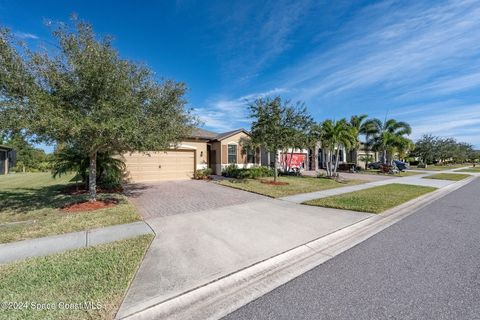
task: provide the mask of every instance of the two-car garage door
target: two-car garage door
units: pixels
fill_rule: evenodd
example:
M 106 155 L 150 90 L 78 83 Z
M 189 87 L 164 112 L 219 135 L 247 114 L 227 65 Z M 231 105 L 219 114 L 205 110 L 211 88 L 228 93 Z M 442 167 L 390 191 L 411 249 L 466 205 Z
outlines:
M 138 153 L 126 154 L 123 156 L 126 168 L 128 178 L 133 182 L 149 182 L 167 180 L 187 179 L 193 177 L 195 162 L 195 155 L 193 150 L 177 150 L 173 151 L 165 151 L 142 153 Z

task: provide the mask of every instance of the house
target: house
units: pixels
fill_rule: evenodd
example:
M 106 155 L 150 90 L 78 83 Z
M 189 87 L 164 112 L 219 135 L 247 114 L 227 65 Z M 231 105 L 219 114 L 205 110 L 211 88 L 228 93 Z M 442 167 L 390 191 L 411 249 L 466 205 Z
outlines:
M 232 164 L 241 167 L 250 167 L 260 163 L 260 152 L 245 152 L 242 148 L 242 142 L 246 139 L 251 138 L 249 132 L 244 129 L 239 129 L 222 133 L 218 133 L 197 128 L 195 128 L 190 135 L 181 140 L 178 144 L 167 150 L 129 153 L 122 155 L 122 159 L 126 166 L 126 178 L 132 182 L 150 182 L 168 180 L 188 179 L 193 177 L 195 170 L 209 168 L 211 168 L 214 174 L 220 174 L 225 167 Z
M 0 145 L 0 175 L 5 175 L 9 173 L 11 169 L 11 168 L 15 166 L 16 158 L 16 153 L 14 149 L 6 146 Z

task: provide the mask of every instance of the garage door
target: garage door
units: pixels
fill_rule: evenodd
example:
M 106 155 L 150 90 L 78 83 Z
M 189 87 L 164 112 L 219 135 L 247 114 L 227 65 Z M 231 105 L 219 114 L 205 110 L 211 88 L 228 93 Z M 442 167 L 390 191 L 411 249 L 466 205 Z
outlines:
M 126 165 L 127 175 L 132 182 L 149 182 L 167 180 L 188 179 L 193 177 L 194 171 L 194 151 L 187 150 L 189 151 L 167 151 L 140 153 L 124 154 L 124 160 Z

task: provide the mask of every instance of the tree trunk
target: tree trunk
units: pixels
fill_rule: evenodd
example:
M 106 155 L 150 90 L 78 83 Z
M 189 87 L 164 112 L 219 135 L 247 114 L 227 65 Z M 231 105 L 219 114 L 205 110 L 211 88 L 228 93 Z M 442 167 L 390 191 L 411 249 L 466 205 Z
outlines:
M 292 148 L 290 155 L 289 163 L 288 165 L 288 169 L 291 170 L 291 164 L 293 159 L 294 149 Z
M 336 153 L 334 168 L 334 172 L 336 176 L 338 166 L 339 158 L 339 153 L 340 151 L 338 147 Z
M 96 175 L 97 167 L 97 152 L 95 151 L 90 154 L 89 159 L 90 157 L 89 172 L 89 189 L 90 201 L 95 203 L 97 194 L 96 193 L 96 179 L 97 173 Z
M 383 151 L 383 163 L 384 165 L 387 164 L 387 152 L 385 148 Z
M 278 153 L 276 150 L 274 158 L 274 182 L 277 182 L 278 174 Z

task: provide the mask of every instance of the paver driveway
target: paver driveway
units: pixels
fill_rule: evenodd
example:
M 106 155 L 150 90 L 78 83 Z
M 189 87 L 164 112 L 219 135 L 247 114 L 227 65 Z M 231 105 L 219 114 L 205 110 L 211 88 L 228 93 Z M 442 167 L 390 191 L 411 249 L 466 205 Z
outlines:
M 175 181 L 161 182 L 153 184 L 138 184 L 130 185 L 127 191 L 133 203 L 136 205 L 144 219 L 149 219 L 159 217 L 205 210 L 240 204 L 266 198 L 262 196 L 232 188 L 222 186 L 210 181 L 183 180 L 181 181 Z

